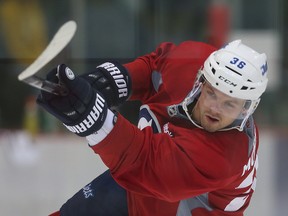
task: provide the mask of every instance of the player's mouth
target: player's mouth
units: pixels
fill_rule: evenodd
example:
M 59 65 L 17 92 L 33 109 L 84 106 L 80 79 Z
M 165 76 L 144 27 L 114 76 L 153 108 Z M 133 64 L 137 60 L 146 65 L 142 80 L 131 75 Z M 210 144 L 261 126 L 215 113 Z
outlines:
M 220 118 L 217 117 L 210 114 L 206 114 L 205 116 L 209 123 L 215 123 L 220 121 Z

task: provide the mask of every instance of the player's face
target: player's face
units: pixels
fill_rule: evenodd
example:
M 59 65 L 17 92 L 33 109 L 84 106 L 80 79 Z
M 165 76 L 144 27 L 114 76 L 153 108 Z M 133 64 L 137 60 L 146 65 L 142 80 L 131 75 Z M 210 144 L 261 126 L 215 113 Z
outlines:
M 244 108 L 245 100 L 234 98 L 227 95 L 214 88 L 206 82 L 202 87 L 201 94 L 193 110 L 192 114 L 192 118 L 200 125 L 206 130 L 210 132 L 214 132 L 224 128 L 234 122 L 236 118 L 240 115 L 241 112 L 244 112 Z

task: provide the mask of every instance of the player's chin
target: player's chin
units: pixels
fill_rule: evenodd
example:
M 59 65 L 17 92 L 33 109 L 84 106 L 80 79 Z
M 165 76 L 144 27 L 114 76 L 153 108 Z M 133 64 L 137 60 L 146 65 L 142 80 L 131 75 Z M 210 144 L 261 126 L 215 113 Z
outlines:
M 221 129 L 222 129 L 221 122 L 220 120 L 216 120 L 218 121 L 214 120 L 212 122 L 210 118 L 210 120 L 205 119 L 207 120 L 203 121 L 202 120 L 202 125 L 203 129 L 209 132 L 215 132 Z
M 210 127 L 203 127 L 203 129 L 207 131 L 213 133 L 211 132 L 215 132 L 219 130 L 221 128 L 216 127 L 218 128 L 212 127 L 208 126 Z

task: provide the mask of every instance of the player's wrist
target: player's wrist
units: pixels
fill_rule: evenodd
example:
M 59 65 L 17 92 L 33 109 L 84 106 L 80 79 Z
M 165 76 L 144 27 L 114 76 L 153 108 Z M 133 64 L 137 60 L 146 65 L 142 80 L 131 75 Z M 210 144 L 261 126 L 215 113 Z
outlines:
M 93 146 L 99 143 L 107 137 L 110 132 L 111 132 L 114 127 L 115 124 L 117 120 L 117 116 L 109 109 L 108 109 L 106 118 L 101 128 L 93 133 L 87 136 L 86 137 L 87 140 L 89 145 L 92 146 Z
M 95 96 L 93 100 L 89 102 L 88 106 L 87 106 L 85 111 L 83 106 L 83 112 L 79 118 L 75 121 L 69 122 L 68 124 L 64 122 L 63 123 L 66 128 L 79 136 L 84 137 L 94 132 L 94 131 L 98 131 L 103 125 L 107 117 L 107 114 L 108 110 L 107 105 L 105 102 L 105 100 L 99 92 L 94 92 Z

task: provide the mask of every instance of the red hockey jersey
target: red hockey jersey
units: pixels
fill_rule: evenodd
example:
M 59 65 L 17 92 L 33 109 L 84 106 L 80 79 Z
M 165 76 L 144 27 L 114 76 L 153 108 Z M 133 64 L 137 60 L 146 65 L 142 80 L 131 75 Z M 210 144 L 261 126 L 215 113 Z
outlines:
M 109 168 L 116 181 L 127 190 L 129 214 L 133 216 L 173 216 L 177 215 L 208 216 L 242 215 L 249 203 L 256 184 L 257 154 L 258 144 L 258 132 L 251 116 L 242 133 L 235 129 L 211 133 L 196 127 L 189 121 L 183 118 L 170 117 L 167 112 L 167 106 L 181 102 L 192 88 L 197 73 L 209 55 L 215 48 L 200 42 L 187 41 L 177 45 L 170 43 L 163 43 L 152 53 L 138 58 L 134 61 L 125 65 L 131 75 L 133 93 L 130 100 L 140 100 L 143 104 L 140 109 L 138 128 L 119 115 L 116 123 L 110 134 L 100 143 L 92 147 L 95 153 L 99 154 L 104 162 Z

